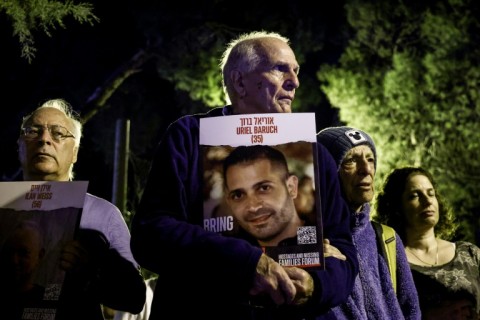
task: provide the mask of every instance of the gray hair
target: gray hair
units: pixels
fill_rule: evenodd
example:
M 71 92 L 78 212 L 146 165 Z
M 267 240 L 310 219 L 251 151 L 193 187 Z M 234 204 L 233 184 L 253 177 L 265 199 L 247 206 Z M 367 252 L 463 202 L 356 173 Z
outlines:
M 81 140 L 82 134 L 82 124 L 79 115 L 72 107 L 68 102 L 62 99 L 52 99 L 46 101 L 32 112 L 23 118 L 21 128 L 23 128 L 26 124 L 37 111 L 44 108 L 53 108 L 58 110 L 62 112 L 71 122 L 73 126 L 73 132 L 75 143 L 75 147 L 79 148 Z M 73 180 L 74 176 L 73 171 L 73 163 L 69 170 L 69 179 Z
M 220 68 L 222 72 L 222 80 L 223 88 L 228 100 L 234 95 L 233 84 L 229 74 L 236 69 L 248 72 L 255 70 L 262 61 L 262 57 L 257 51 L 260 40 L 266 38 L 275 38 L 285 42 L 286 44 L 290 43 L 289 39 L 275 32 L 259 31 L 253 31 L 253 32 L 241 34 L 241 35 L 229 42 L 222 56 L 220 64 Z

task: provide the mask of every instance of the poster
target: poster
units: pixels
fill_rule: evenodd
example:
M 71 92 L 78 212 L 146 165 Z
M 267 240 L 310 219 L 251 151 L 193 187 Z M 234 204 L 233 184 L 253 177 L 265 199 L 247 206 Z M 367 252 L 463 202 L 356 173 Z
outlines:
M 224 235 L 243 238 L 261 247 L 265 253 L 284 266 L 292 266 L 304 268 L 324 268 L 322 221 L 318 181 L 318 169 L 316 165 L 316 130 L 314 113 L 276 113 L 267 114 L 235 115 L 200 119 L 200 143 L 202 151 L 204 174 L 204 188 L 203 225 L 204 229 Z
M 0 182 L 0 284 L 0 309 L 5 319 L 43 319 L 54 320 L 59 302 L 65 275 L 59 264 L 62 247 L 67 242 L 73 240 L 79 224 L 88 183 L 84 181 L 72 182 L 37 181 L 21 181 L 17 182 Z

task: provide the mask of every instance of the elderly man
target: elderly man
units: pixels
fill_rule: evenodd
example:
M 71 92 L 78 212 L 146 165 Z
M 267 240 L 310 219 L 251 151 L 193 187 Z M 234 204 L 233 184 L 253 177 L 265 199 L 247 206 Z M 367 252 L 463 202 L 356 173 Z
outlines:
M 77 239 L 65 245 L 61 257 L 60 266 L 68 272 L 61 298 L 61 304 L 57 313 L 57 319 L 103 319 L 101 304 L 111 308 L 136 313 L 140 312 L 144 305 L 146 288 L 138 265 L 134 259 L 130 250 L 130 235 L 126 224 L 118 208 L 106 200 L 87 194 L 85 200 Z M 23 171 L 23 179 L 27 181 L 69 181 L 73 179 L 73 167 L 77 159 L 81 138 L 82 126 L 68 103 L 60 99 L 55 99 L 46 102 L 24 118 L 21 127 L 21 133 L 18 139 L 19 157 Z
M 202 228 L 203 212 L 203 172 L 199 142 L 199 118 L 225 116 L 234 114 L 283 113 L 291 112 L 291 108 L 299 82 L 298 77 L 299 65 L 287 39 L 279 34 L 266 32 L 252 32 L 240 36 L 227 46 L 221 63 L 224 85 L 232 105 L 214 109 L 205 114 L 185 116 L 171 124 L 158 147 L 141 201 L 132 223 L 132 252 L 142 266 L 158 274 L 159 281 L 155 291 L 150 319 L 164 319 L 173 314 L 179 319 L 188 319 L 193 309 L 197 318 L 215 319 L 290 319 L 319 318 L 330 308 L 344 301 L 350 293 L 357 270 L 356 253 L 348 226 L 348 211 L 341 197 L 334 163 L 327 150 L 320 145 L 316 149 L 320 175 L 322 220 L 326 238 L 346 256 L 346 260 L 328 257 L 325 262 L 326 270 L 307 271 L 296 267 L 285 268 L 263 253 L 260 246 L 251 244 L 240 238 L 227 237 Z M 267 303 L 260 305 L 251 302 L 258 296 L 264 297 Z

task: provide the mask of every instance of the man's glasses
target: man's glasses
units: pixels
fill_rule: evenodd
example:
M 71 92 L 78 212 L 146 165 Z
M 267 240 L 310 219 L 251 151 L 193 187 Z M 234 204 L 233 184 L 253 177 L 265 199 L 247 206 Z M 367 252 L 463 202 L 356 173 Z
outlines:
M 62 126 L 58 125 L 48 125 L 44 126 L 38 125 L 33 125 L 31 126 L 26 126 L 21 129 L 23 136 L 27 139 L 36 139 L 43 135 L 45 128 L 49 131 L 51 138 L 56 142 L 60 142 L 68 138 L 75 138 L 75 136 L 66 128 Z

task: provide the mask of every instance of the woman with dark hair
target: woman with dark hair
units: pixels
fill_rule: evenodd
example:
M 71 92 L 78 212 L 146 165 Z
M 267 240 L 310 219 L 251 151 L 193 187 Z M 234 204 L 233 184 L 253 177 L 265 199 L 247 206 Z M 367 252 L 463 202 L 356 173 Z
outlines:
M 433 177 L 428 171 L 420 167 L 404 167 L 393 170 L 386 179 L 382 191 L 377 195 L 375 220 L 393 227 L 402 239 L 417 289 L 419 296 L 423 319 L 480 319 L 480 248 L 471 243 L 463 241 L 450 242 L 458 226 L 455 221 L 453 213 L 445 201 L 438 193 L 437 187 Z

